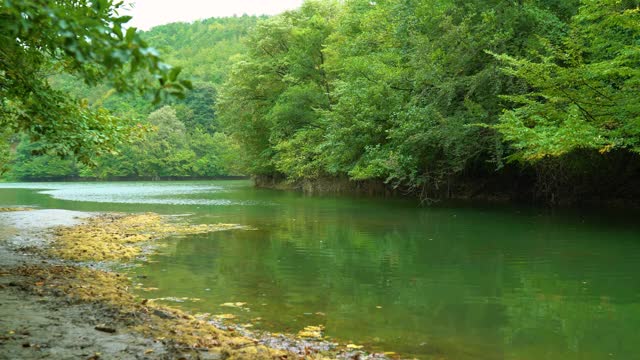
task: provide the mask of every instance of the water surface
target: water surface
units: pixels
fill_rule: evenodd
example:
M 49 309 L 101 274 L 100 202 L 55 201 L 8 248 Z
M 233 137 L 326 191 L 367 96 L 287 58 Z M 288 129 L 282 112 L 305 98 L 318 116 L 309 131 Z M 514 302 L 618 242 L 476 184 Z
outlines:
M 325 325 L 327 337 L 422 359 L 640 359 L 637 346 L 640 342 L 640 228 L 636 213 L 603 211 L 557 212 L 527 208 L 456 205 L 419 208 L 414 201 L 347 197 L 309 197 L 296 193 L 253 189 L 248 181 L 200 182 L 0 184 L 0 206 L 17 205 L 87 211 L 153 211 L 165 214 L 189 214 L 195 223 L 237 223 L 254 227 L 255 231 L 231 231 L 167 239 L 160 252 L 134 271 L 144 287 L 159 290 L 140 293 L 148 297 L 201 298 L 176 304 L 192 311 L 235 314 L 239 322 L 276 332 L 296 332 L 308 325 Z M 247 310 L 219 306 L 225 302 L 246 302 Z

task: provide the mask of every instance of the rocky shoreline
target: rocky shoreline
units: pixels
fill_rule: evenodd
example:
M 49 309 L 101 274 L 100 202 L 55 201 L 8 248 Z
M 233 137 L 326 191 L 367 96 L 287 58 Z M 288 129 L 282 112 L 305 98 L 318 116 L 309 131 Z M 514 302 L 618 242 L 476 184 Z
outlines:
M 96 214 L 61 210 L 5 209 L 0 214 L 0 359 L 78 358 L 91 359 L 376 359 L 388 359 L 386 354 L 370 354 L 351 344 L 343 345 L 323 339 L 321 328 L 310 329 L 297 335 L 286 335 L 257 331 L 210 316 L 191 314 L 136 297 L 131 291 L 131 279 L 110 269 L 109 262 L 131 260 L 153 249 L 153 240 L 173 234 L 199 233 L 243 228 L 236 224 L 194 225 L 154 214 Z

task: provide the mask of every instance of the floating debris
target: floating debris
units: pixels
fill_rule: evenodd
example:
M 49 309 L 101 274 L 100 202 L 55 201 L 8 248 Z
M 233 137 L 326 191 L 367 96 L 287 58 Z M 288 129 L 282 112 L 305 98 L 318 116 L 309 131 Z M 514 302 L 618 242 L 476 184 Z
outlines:
M 297 336 L 301 338 L 308 338 L 321 339 L 323 336 L 324 327 L 323 325 L 319 325 L 317 326 L 307 326 L 302 330 L 297 333 Z
M 162 298 L 157 298 L 149 299 L 147 300 L 152 302 L 155 301 L 163 301 L 168 302 L 183 303 L 187 301 L 193 302 L 197 302 L 203 300 L 199 298 L 185 297 L 160 297 Z
M 248 303 L 244 302 L 228 302 L 226 303 L 220 304 L 220 306 L 225 307 L 241 308 Z
M 236 316 L 232 314 L 217 314 L 219 315 L 214 315 L 214 318 L 222 320 L 231 320 L 236 318 Z

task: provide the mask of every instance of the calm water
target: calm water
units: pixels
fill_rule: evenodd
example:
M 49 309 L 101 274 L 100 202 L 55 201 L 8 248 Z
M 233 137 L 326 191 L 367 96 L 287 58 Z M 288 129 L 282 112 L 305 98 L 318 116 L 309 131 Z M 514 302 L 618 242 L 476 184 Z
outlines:
M 296 332 L 305 326 L 323 324 L 329 337 L 421 359 L 640 359 L 640 225 L 637 214 L 605 212 L 575 213 L 549 213 L 544 210 L 480 206 L 442 206 L 419 209 L 413 201 L 338 197 L 306 197 L 302 194 L 253 189 L 247 181 L 219 182 L 24 184 L 0 184 L 0 206 L 21 205 L 91 211 L 153 211 L 166 214 L 190 214 L 195 223 L 238 223 L 255 227 L 254 231 L 233 231 L 168 239 L 158 255 L 135 270 L 144 286 L 160 290 L 140 293 L 148 297 L 186 297 L 202 299 L 178 304 L 196 312 L 235 313 L 241 323 L 260 317 L 254 326 L 277 332 Z M 219 306 L 224 302 L 247 302 L 247 310 Z

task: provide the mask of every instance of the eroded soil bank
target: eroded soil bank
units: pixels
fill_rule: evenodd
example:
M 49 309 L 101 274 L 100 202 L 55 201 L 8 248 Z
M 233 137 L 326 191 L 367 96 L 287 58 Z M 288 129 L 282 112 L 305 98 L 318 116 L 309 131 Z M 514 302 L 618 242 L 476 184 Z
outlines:
M 332 343 L 322 338 L 322 329 L 309 329 L 296 335 L 286 336 L 254 331 L 218 319 L 192 315 L 179 310 L 138 298 L 130 292 L 131 279 L 109 269 L 113 261 L 130 260 L 153 251 L 153 242 L 162 236 L 240 229 L 244 227 L 234 224 L 192 225 L 183 220 L 151 214 L 93 214 L 59 210 L 4 209 L 0 214 L 0 359 L 38 359 L 42 358 L 71 359 L 291 359 L 299 358 L 316 359 L 338 358 L 347 359 L 386 359 L 385 354 L 367 354 L 356 346 Z

